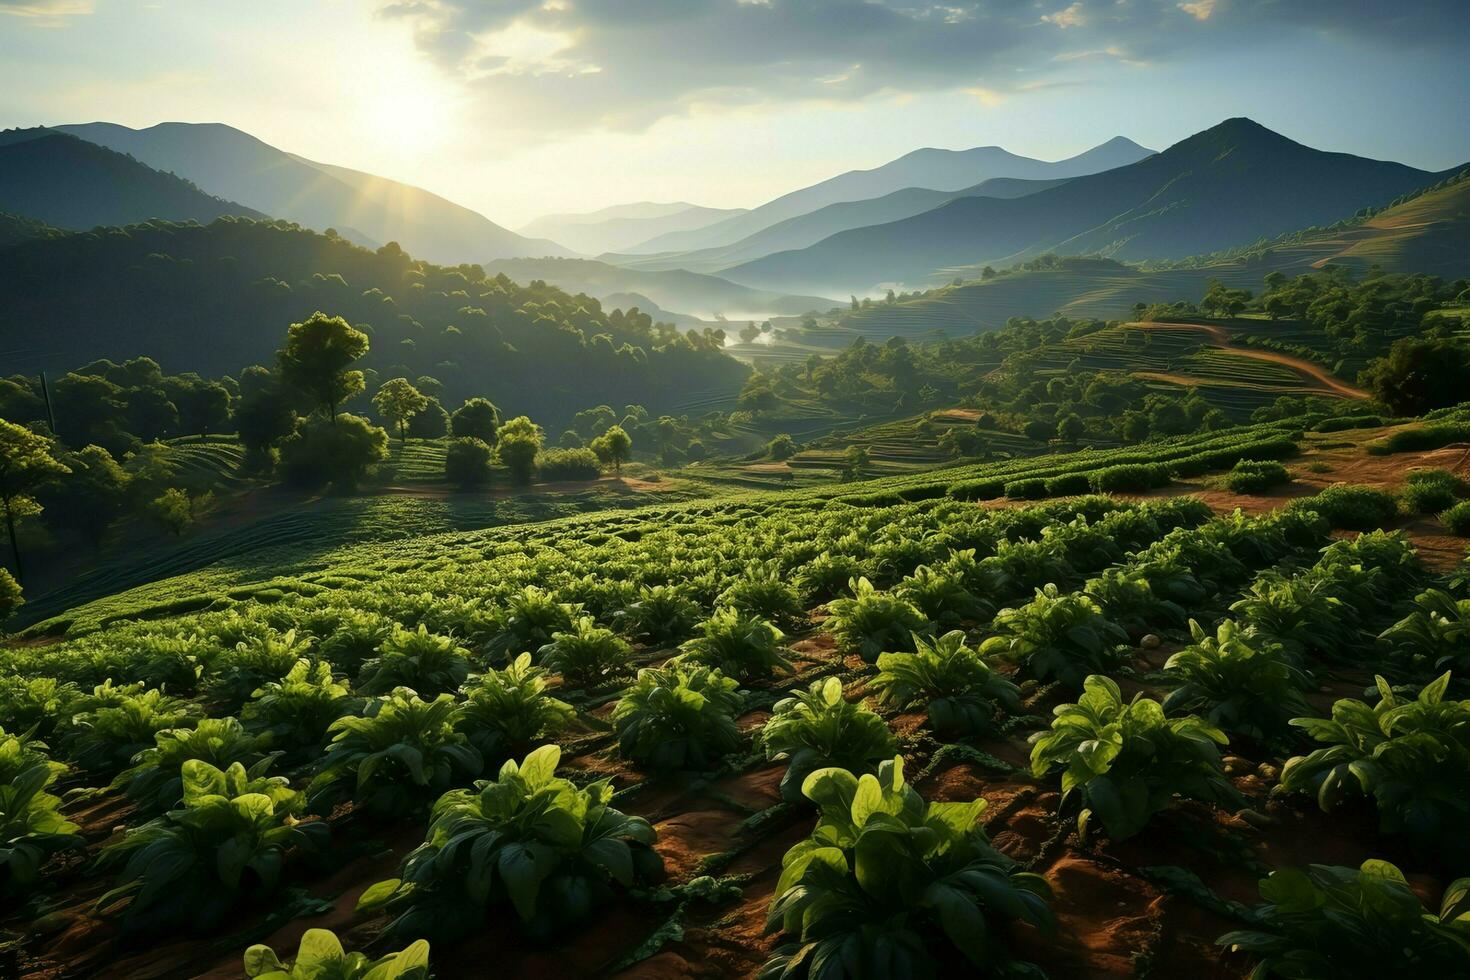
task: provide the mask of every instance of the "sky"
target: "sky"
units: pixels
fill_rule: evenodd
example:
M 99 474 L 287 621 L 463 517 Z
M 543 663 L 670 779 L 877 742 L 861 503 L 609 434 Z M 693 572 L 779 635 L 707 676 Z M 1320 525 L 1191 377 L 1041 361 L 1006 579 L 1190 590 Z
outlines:
M 1470 160 L 1470 0 L 780 0 L 0 0 L 0 128 L 105 120 L 139 128 L 167 121 L 226 122 L 292 153 L 417 184 L 515 228 L 544 213 L 584 211 L 633 200 L 686 201 L 716 207 L 747 207 L 846 170 L 873 167 L 924 145 L 959 149 L 992 144 L 1042 159 L 1065 158 L 1119 134 L 1159 149 L 1228 117 L 1244 115 L 1306 144 L 1441 170 Z

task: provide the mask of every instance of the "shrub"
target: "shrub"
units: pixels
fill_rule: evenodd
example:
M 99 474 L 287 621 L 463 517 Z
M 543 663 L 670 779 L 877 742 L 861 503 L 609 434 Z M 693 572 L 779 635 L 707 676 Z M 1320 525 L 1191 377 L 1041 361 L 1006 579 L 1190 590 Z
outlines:
M 1020 607 L 1003 609 L 995 617 L 992 627 L 996 634 L 983 642 L 979 649 L 981 655 L 1009 660 L 1017 664 L 1024 675 L 1044 682 L 1057 681 L 1070 688 L 1081 689 L 1085 676 L 1112 667 L 1117 662 L 1116 647 L 1128 640 L 1126 631 L 1107 619 L 1093 600 L 1080 593 L 1063 594 L 1052 584 L 1038 590 L 1032 602 Z
M 1243 460 L 1237 462 L 1224 479 L 1225 486 L 1232 492 L 1246 494 L 1258 494 L 1275 487 L 1291 483 L 1291 474 L 1281 463 L 1273 461 L 1252 461 Z
M 253 699 L 243 707 L 242 720 L 251 731 L 267 734 L 273 745 L 284 746 L 289 753 L 315 753 L 332 721 L 354 710 L 355 704 L 348 687 L 334 678 L 330 665 L 302 658 L 297 662 L 282 680 L 269 682 L 254 693 Z
M 1438 916 L 1425 910 L 1416 893 L 1396 866 L 1382 860 L 1367 860 L 1357 869 L 1313 864 L 1306 872 L 1292 869 L 1275 870 L 1258 886 L 1265 903 L 1252 910 L 1253 927 L 1221 935 L 1217 944 L 1261 958 L 1251 977 L 1265 980 L 1272 978 L 1413 976 L 1446 977 L 1464 974 L 1470 945 L 1470 879 L 1459 879 L 1446 888 Z
M 335 934 L 325 928 L 306 929 L 300 941 L 296 956 L 289 966 L 283 964 L 270 947 L 258 944 L 246 950 L 243 966 L 245 976 L 254 980 L 428 980 L 429 944 L 421 939 L 399 951 L 374 959 L 361 952 L 346 952 Z
M 496 652 L 513 655 L 537 650 L 551 641 L 554 633 L 570 630 L 580 607 L 558 601 L 554 595 L 535 586 L 528 586 L 509 598 L 502 626 L 490 639 L 489 646 Z
M 1458 671 L 1462 676 L 1470 676 L 1470 599 L 1457 600 L 1444 590 L 1430 589 L 1416 598 L 1413 611 L 1380 634 L 1380 639 L 1386 641 L 1416 669 L 1430 668 L 1436 671 Z
M 249 776 L 253 779 L 260 777 L 276 756 L 264 754 L 270 738 L 249 733 L 235 717 L 200 719 L 196 727 L 168 729 L 156 733 L 154 746 L 139 753 L 134 767 L 120 774 L 114 782 L 114 786 L 125 787 L 128 797 L 146 812 L 161 812 L 171 808 L 185 797 L 184 768 L 190 761 L 202 761 L 218 768 L 227 768 L 235 763 L 250 764 Z
M 280 446 L 280 471 L 287 481 L 302 487 L 315 488 L 330 484 L 343 489 L 351 489 L 361 482 L 371 467 L 389 459 L 387 432 L 364 418 L 342 412 L 332 419 L 303 419 Z
M 486 761 L 505 757 L 513 752 L 528 748 L 536 741 L 554 736 L 576 723 L 576 711 L 568 704 L 547 693 L 545 680 L 546 670 L 532 665 L 531 653 L 522 653 L 504 670 L 492 670 L 471 680 L 462 690 L 464 697 L 455 724 Z
M 131 898 L 121 913 L 123 935 L 151 935 L 182 927 L 195 934 L 211 932 L 243 901 L 263 899 L 278 891 L 289 851 L 317 849 L 322 845 L 328 829 L 322 822 L 296 822 L 291 815 L 301 809 L 303 798 L 281 778 L 252 778 L 238 762 L 222 770 L 199 760 L 189 760 L 183 768 L 183 806 L 128 832 L 120 842 L 104 846 L 100 861 L 105 867 L 122 863 L 118 886 L 98 899 L 97 909 L 111 913 L 120 898 Z
M 1258 578 L 1245 596 L 1230 606 L 1230 611 L 1244 623 L 1284 644 L 1295 656 L 1308 651 L 1329 660 L 1342 660 L 1361 645 L 1356 625 L 1358 618 L 1357 610 L 1339 597 L 1337 586 L 1328 576 L 1311 573 L 1288 577 L 1267 573 Z
M 468 490 L 489 483 L 492 472 L 493 448 L 480 438 L 468 437 L 456 437 L 450 441 L 445 451 L 444 464 L 444 476 L 446 481 L 462 489 Z
M 777 672 L 792 672 L 794 668 L 784 655 L 784 634 L 772 624 L 756 615 L 728 608 L 717 610 L 700 628 L 700 635 L 684 643 L 680 660 L 717 669 L 728 676 L 743 680 L 762 678 Z
M 597 480 L 601 475 L 601 465 L 597 455 L 591 448 L 582 448 L 544 449 L 538 459 L 538 467 L 542 479 L 548 481 L 584 482 Z
M 1213 638 L 1194 621 L 1189 622 L 1194 643 L 1169 657 L 1163 670 L 1171 682 L 1178 685 L 1162 702 L 1165 713 L 1188 712 L 1227 732 L 1262 741 L 1279 738 L 1290 732 L 1289 720 L 1310 710 L 1302 694 L 1313 687 L 1311 677 L 1291 663 L 1280 644 L 1229 619 L 1221 622 Z
M 868 708 L 844 699 L 841 681 L 834 676 L 812 682 L 807 691 L 800 691 L 777 702 L 763 730 L 762 736 L 768 760 L 788 760 L 788 768 L 780 784 L 782 796 L 790 803 L 802 800 L 801 789 L 807 776 L 818 769 L 835 766 L 856 773 L 873 772 L 880 761 L 890 758 L 898 747 L 885 721 Z
M 804 618 L 805 610 L 801 596 L 776 563 L 762 563 L 747 570 L 746 574 L 734 580 L 718 597 L 717 604 L 780 623 L 792 623 Z
M 1003 481 L 997 480 L 979 480 L 952 484 L 947 494 L 957 500 L 968 501 L 979 501 L 995 499 L 1004 495 L 1005 485 Z
M 829 604 L 829 617 L 823 624 L 834 636 L 841 651 L 858 653 L 867 663 L 874 663 L 881 652 L 913 650 L 914 633 L 929 633 L 931 625 L 913 604 L 893 594 L 878 592 L 867 579 L 860 577 L 851 583 L 852 597 L 832 600 Z
M 197 718 L 199 708 L 156 689 L 133 695 L 125 695 L 117 704 L 107 704 L 79 714 L 74 720 L 74 728 L 64 743 L 69 756 L 78 768 L 91 772 L 109 775 L 124 769 L 137 754 L 156 744 L 156 735 L 164 730 L 177 729 Z
M 1042 499 L 1048 495 L 1046 480 L 1039 478 L 1026 478 L 1008 482 L 1004 486 L 1004 495 L 1007 499 L 1016 500 L 1031 500 Z
M 929 976 L 938 972 L 937 952 L 951 948 L 962 953 L 976 970 L 1000 973 L 1010 961 L 1003 944 L 1003 923 L 1018 919 L 1048 933 L 1054 928 L 1047 883 L 1040 876 L 1019 871 L 1015 863 L 992 847 L 979 822 L 987 802 L 927 804 L 903 779 L 901 756 L 880 765 L 877 774 L 858 776 L 840 769 L 819 770 L 808 777 L 801 791 L 821 810 L 817 830 L 787 851 L 768 915 L 767 931 L 783 930 L 793 940 L 777 949 L 760 976 L 788 980 L 832 976 Z
M 1171 478 L 1167 467 L 1160 464 L 1119 464 L 1092 471 L 1089 476 L 1092 490 L 1097 493 L 1122 492 L 1139 492 L 1167 485 Z
M 459 709 L 452 694 L 443 694 L 427 703 L 409 689 L 398 689 L 387 696 L 370 700 L 359 715 L 340 718 L 328 728 L 333 737 L 325 752 L 323 768 L 309 786 L 313 807 L 320 810 L 350 798 L 369 813 L 382 816 L 398 816 L 415 811 L 459 781 L 477 776 L 483 766 L 480 754 L 456 728 Z
M 18 896 L 29 890 L 38 879 L 41 867 L 51 855 L 62 850 L 82 847 L 77 825 L 64 818 L 59 810 L 60 798 L 45 791 L 65 768 L 46 757 L 46 744 L 8 734 L 0 728 L 0 896 Z
M 1451 472 L 1441 469 L 1423 469 L 1410 472 L 1399 494 L 1400 507 L 1405 514 L 1436 514 L 1451 508 L 1470 488 L 1463 480 Z
M 992 604 L 974 595 L 966 586 L 962 575 L 952 570 L 921 565 L 895 588 L 895 594 L 913 605 L 928 619 L 938 627 L 956 627 L 967 621 L 981 621 L 989 618 L 995 611 Z
M 380 648 L 380 654 L 364 663 L 358 678 L 358 689 L 366 695 L 382 695 L 400 687 L 407 687 L 428 698 L 455 690 L 466 680 L 470 670 L 469 652 L 456 644 L 452 637 L 430 633 L 426 625 L 420 624 L 416 631 L 395 628 Z
M 1351 415 L 1326 418 L 1312 426 L 1313 431 L 1321 433 L 1330 433 L 1358 429 L 1381 427 L 1386 423 L 1381 416 L 1373 415 Z
M 1154 814 L 1168 807 L 1175 795 L 1220 805 L 1241 806 L 1245 802 L 1223 773 L 1219 748 L 1229 743 L 1223 732 L 1194 715 L 1169 720 L 1158 702 L 1140 695 L 1125 703 L 1118 685 L 1108 677 L 1093 675 L 1084 680 L 1084 693 L 1076 704 L 1058 706 L 1050 731 L 1032 735 L 1032 772 L 1039 778 L 1058 768 L 1063 769 L 1062 810 L 1078 809 L 1077 830 L 1085 840 L 1094 815 L 1115 841 L 1141 832 Z
M 899 710 L 924 705 L 931 726 L 942 738 L 993 734 L 997 714 L 1002 710 L 1014 712 L 1020 709 L 1019 689 L 1014 683 L 992 669 L 973 648 L 966 645 L 964 632 L 956 630 L 946 633 L 932 642 L 922 637 L 915 637 L 915 653 L 882 653 L 877 662 L 879 672 L 872 682 L 882 704 Z
M 620 754 L 630 760 L 649 769 L 707 769 L 724 757 L 738 748 L 742 739 L 734 719 L 744 699 L 738 688 L 738 682 L 715 669 L 677 665 L 642 669 L 615 707 L 611 720 L 618 736 Z
M 837 552 L 823 552 L 803 565 L 797 575 L 798 587 L 815 601 L 824 602 L 844 594 L 849 594 L 850 583 L 863 574 L 863 565 L 853 556 Z
M 20 585 L 8 569 L 0 567 L 0 624 L 2 624 L 18 611 L 25 602 L 22 589 Z
M 1379 528 L 1393 520 L 1398 511 L 1397 501 L 1392 494 L 1372 488 L 1338 483 L 1326 488 L 1314 496 L 1293 502 L 1292 506 L 1315 510 L 1335 528 L 1367 531 Z
M 636 600 L 615 615 L 615 623 L 628 637 L 654 644 L 663 644 L 680 641 L 688 636 L 699 621 L 701 613 L 699 605 L 677 587 L 666 585 L 642 586 Z
M 581 688 L 594 687 L 630 673 L 631 648 L 610 630 L 597 626 L 593 617 L 578 617 L 570 630 L 555 632 L 551 642 L 540 648 L 537 655 L 544 667 L 560 674 L 568 687 Z
M 454 937 L 485 928 L 492 912 L 513 911 L 526 933 L 543 942 L 583 923 L 596 908 L 615 900 L 617 891 L 649 884 L 662 873 L 662 860 L 652 847 L 657 834 L 643 818 L 623 814 L 609 805 L 614 791 L 606 779 L 582 788 L 555 774 L 561 749 L 549 744 L 530 753 L 519 763 L 507 760 L 493 781 L 478 780 L 474 788 L 447 792 L 435 805 L 426 841 L 405 858 L 402 879 L 375 884 L 364 896 L 358 908 L 385 906 L 400 913 L 387 929 L 388 936 L 424 935 Z
M 1152 628 L 1162 627 L 1177 628 L 1184 626 L 1187 618 L 1184 610 L 1178 603 L 1162 597 L 1157 593 L 1144 571 L 1138 568 L 1113 568 L 1086 582 L 1082 591 L 1097 604 L 1104 616 L 1131 633 L 1143 633 Z
M 1081 495 L 1090 492 L 1091 482 L 1089 473 L 1079 473 L 1065 474 L 1045 480 L 1044 496 L 1049 497 Z
M 1470 501 L 1462 501 L 1449 508 L 1439 515 L 1440 520 L 1451 533 L 1460 537 L 1470 537 Z
M 1341 699 L 1334 704 L 1331 719 L 1304 717 L 1291 721 L 1325 747 L 1287 761 L 1281 772 L 1279 791 L 1313 793 L 1322 810 L 1327 813 L 1358 793 L 1374 799 L 1384 833 L 1405 835 L 1417 850 L 1454 866 L 1463 862 L 1470 853 L 1462 831 L 1470 817 L 1470 702 L 1443 699 L 1451 678 L 1447 672 L 1423 688 L 1415 701 L 1402 701 L 1381 677 L 1376 678 L 1380 700 L 1373 708 L 1356 699 Z

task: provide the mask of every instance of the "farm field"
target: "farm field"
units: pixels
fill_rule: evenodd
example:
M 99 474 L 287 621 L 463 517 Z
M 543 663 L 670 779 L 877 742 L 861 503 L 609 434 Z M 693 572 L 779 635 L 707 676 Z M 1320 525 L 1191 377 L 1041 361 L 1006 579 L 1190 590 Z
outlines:
M 1453 636 L 1424 629 L 1440 595 L 1464 610 L 1463 545 L 1437 518 L 1381 510 L 1415 468 L 1455 469 L 1466 453 L 1456 446 L 1372 454 L 1415 425 L 1318 434 L 1273 423 L 1140 447 L 1011 460 L 781 492 L 754 491 L 499 527 L 327 544 L 290 562 L 220 563 L 91 600 L 26 630 L 7 648 L 0 697 L 16 757 L 45 765 L 57 823 L 27 864 L 11 864 L 3 956 L 22 976 L 233 977 L 253 942 L 290 956 L 308 929 L 331 929 L 346 947 L 380 956 L 423 938 L 439 975 L 475 973 L 492 955 L 504 976 L 744 976 L 787 969 L 866 926 L 915 968 L 953 974 L 979 962 L 998 975 L 1069 977 L 1246 977 L 1259 957 L 1216 944 L 1231 930 L 1291 936 L 1256 896 L 1258 880 L 1315 862 L 1355 870 L 1372 858 L 1372 885 L 1434 912 L 1465 865 L 1455 846 L 1457 770 L 1392 773 L 1437 791 L 1413 797 L 1435 820 L 1406 827 L 1395 797 L 1316 792 L 1313 741 L 1285 722 L 1379 700 L 1374 674 L 1395 686 L 1386 697 L 1463 712 L 1465 652 Z M 924 809 L 945 842 L 924 871 L 897 848 L 877 867 L 863 844 L 837 844 L 837 877 L 793 864 L 819 819 L 828 827 L 896 820 L 881 839 L 919 842 Z M 1102 721 L 1127 716 L 1117 754 L 1061 793 L 1068 730 L 1054 710 L 1079 700 Z M 210 835 L 177 836 L 192 813 L 258 799 L 242 877 L 224 878 Z M 1231 490 L 1220 474 L 1240 460 L 1284 460 L 1292 482 L 1256 493 Z M 847 896 L 844 915 L 807 934 L 769 913 L 801 898 Z M 986 877 L 958 890 L 949 912 L 904 895 L 945 868 Z M 599 817 L 573 837 L 519 809 L 530 804 Z M 1173 753 L 1151 764 L 1135 739 L 1146 733 Z M 1458 954 L 1425 938 L 1420 954 L 1443 967 Z M 155 840 L 168 860 L 127 862 Z M 1211 682 L 1211 663 L 1254 680 Z M 983 943 L 948 916 L 985 924 Z M 1272 698 L 1243 688 L 1271 676 Z M 1036 482 L 1044 503 L 1013 498 Z

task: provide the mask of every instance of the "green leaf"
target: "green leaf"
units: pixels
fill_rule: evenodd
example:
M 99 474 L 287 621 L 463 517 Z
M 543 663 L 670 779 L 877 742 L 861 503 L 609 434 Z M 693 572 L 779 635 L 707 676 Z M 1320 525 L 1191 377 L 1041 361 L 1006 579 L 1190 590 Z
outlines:
M 375 909 L 387 903 L 400 890 L 402 883 L 400 879 L 394 878 L 377 882 L 364 891 L 358 900 L 356 910 L 360 912 Z
M 335 934 L 328 929 L 312 928 L 304 933 L 300 942 L 295 963 L 296 968 L 323 965 L 340 958 L 344 955 L 343 947 Z

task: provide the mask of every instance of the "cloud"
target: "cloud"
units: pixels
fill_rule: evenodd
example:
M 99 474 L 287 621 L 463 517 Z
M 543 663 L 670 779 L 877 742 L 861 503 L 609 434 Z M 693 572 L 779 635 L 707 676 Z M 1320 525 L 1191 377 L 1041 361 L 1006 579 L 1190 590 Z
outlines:
M 1191 0 L 921 0 L 383 0 L 378 13 L 409 30 L 419 51 L 472 92 L 496 125 L 524 132 L 600 128 L 639 132 L 663 118 L 695 112 L 806 101 L 840 103 L 934 91 L 971 91 L 990 104 L 1040 85 L 1074 80 L 1084 61 L 1098 69 L 1142 68 L 1230 45 L 1245 47 L 1295 34 L 1311 44 L 1330 36 L 1397 46 L 1460 44 L 1470 41 L 1470 2 L 1458 0 Z
M 34 25 L 52 27 L 65 25 L 68 18 L 91 14 L 93 10 L 92 0 L 0 0 L 0 14 L 6 14 L 25 19 Z

